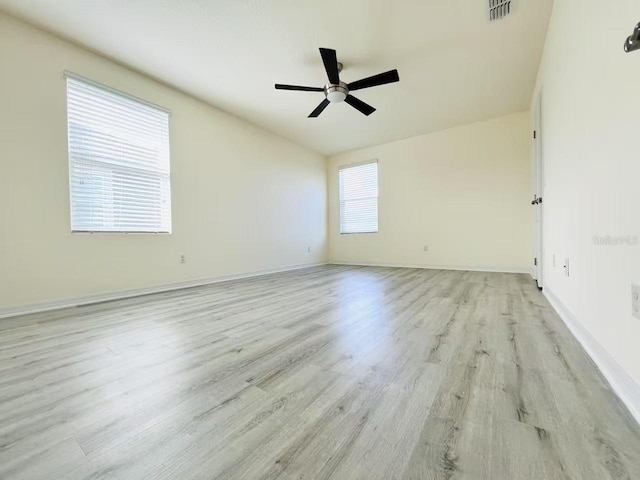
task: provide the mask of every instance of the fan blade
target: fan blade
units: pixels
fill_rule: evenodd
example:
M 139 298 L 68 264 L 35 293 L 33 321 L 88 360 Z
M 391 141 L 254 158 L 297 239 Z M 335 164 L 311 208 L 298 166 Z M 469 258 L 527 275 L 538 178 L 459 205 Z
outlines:
M 390 71 L 379 74 L 359 80 L 349 84 L 348 85 L 349 90 L 353 91 L 366 88 L 382 85 L 399 81 L 399 76 L 398 71 L 395 69 Z
M 376 109 L 355 97 L 349 94 L 344 101 L 365 115 L 368 116 L 377 110 Z
M 299 86 L 293 85 L 279 84 L 275 84 L 275 89 L 282 90 L 304 91 L 313 92 L 320 92 L 324 91 L 324 88 L 314 87 Z
M 340 83 L 339 76 L 339 72 L 336 51 L 332 49 L 320 48 L 320 52 L 325 68 L 330 83 L 337 85 Z
M 319 116 L 330 103 L 329 100 L 325 99 L 316 108 L 308 117 L 309 118 L 315 118 Z

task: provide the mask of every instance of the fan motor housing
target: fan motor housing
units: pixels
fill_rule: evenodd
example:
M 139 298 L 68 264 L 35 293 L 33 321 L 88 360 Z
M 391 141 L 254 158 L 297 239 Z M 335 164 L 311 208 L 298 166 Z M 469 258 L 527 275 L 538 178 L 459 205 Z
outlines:
M 334 103 L 338 103 L 344 101 L 347 96 L 349 92 L 347 84 L 341 81 L 339 85 L 330 84 L 326 85 L 324 91 L 326 97 L 329 102 Z

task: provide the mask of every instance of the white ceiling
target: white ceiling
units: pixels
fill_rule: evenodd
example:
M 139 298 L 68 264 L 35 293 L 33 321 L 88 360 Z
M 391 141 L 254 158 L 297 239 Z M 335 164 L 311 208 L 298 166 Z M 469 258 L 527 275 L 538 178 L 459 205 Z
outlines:
M 511 16 L 497 22 L 488 22 L 487 0 L 92 0 L 0 0 L 0 9 L 76 41 L 262 127 L 325 154 L 329 154 L 369 146 L 528 109 L 543 46 L 553 0 L 516 0 Z M 335 48 L 345 66 L 340 78 L 349 82 L 394 68 L 399 70 L 401 82 L 354 92 L 357 97 L 379 109 L 368 118 L 346 104 L 330 105 L 318 119 L 307 119 L 307 115 L 322 101 L 323 93 L 275 91 L 274 82 L 322 87 L 327 81 L 317 47 Z

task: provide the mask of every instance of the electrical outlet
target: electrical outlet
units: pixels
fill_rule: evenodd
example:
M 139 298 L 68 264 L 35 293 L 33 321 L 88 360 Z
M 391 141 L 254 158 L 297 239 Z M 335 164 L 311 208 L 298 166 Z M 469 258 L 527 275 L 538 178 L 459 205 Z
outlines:
M 180 263 L 182 264 L 186 263 L 186 258 L 185 254 L 180 254 L 179 259 Z
M 634 317 L 640 319 L 640 284 L 636 283 L 632 285 L 632 313 Z
M 428 245 L 426 245 L 423 247 L 423 251 L 425 252 L 428 252 L 429 248 Z

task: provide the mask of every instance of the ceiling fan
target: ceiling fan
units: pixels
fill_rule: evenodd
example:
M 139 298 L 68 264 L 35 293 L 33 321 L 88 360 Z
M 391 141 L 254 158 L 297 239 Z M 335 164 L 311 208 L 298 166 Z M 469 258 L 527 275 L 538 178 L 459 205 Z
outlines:
M 348 84 L 340 80 L 339 75 L 342 69 L 342 64 L 337 61 L 336 51 L 332 49 L 320 48 L 320 52 L 329 81 L 329 83 L 323 87 L 313 87 L 279 84 L 275 84 L 275 88 L 279 90 L 287 90 L 317 92 L 324 92 L 325 98 L 308 117 L 315 118 L 319 116 L 330 103 L 338 103 L 344 101 L 367 116 L 373 113 L 376 109 L 355 97 L 350 94 L 351 91 L 382 85 L 399 81 L 398 71 L 396 69 L 365 78 Z

